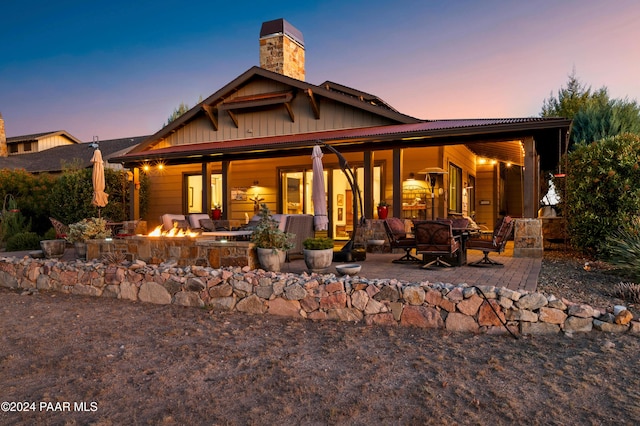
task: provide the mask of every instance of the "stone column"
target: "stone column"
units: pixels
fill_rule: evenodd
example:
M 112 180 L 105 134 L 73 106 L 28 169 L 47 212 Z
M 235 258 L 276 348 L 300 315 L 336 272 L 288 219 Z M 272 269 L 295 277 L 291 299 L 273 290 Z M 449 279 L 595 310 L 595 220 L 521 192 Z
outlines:
M 8 155 L 8 151 L 6 139 L 5 127 L 3 118 L 1 112 L 0 115 L 0 157 L 7 157 Z
M 543 244 L 542 223 L 540 219 L 515 219 L 514 234 L 514 246 L 513 257 L 526 257 L 539 258 L 543 256 Z

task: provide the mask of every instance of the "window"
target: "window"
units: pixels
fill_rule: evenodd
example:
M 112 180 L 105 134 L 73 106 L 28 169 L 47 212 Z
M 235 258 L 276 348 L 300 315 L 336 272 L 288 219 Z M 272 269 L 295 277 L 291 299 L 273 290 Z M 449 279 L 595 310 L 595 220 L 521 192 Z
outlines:
M 449 211 L 457 213 L 462 213 L 462 169 L 454 164 L 450 163 L 449 166 Z
M 25 142 L 24 145 L 24 152 L 28 152 L 32 151 L 32 143 L 30 142 Z
M 9 147 L 9 153 L 13 154 L 18 153 L 18 145 L 16 144 L 10 144 Z
M 476 205 L 476 200 L 475 193 L 476 195 L 475 181 L 475 177 L 471 175 L 468 175 L 468 179 L 466 191 L 467 201 L 467 210 L 466 215 L 473 217 L 475 215 Z

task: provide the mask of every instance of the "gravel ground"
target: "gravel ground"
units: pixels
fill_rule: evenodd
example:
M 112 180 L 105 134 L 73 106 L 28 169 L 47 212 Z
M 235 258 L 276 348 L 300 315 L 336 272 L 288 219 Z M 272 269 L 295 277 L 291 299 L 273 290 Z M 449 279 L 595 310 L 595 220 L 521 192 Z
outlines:
M 570 250 L 565 251 L 559 250 L 546 250 L 544 256 L 543 262 L 538 281 L 538 291 L 553 294 L 559 297 L 563 297 L 573 302 L 582 302 L 597 308 L 611 308 L 615 305 L 625 305 L 634 315 L 636 319 L 640 317 L 640 305 L 620 299 L 615 296 L 615 288 L 618 283 L 631 281 L 608 264 L 576 253 Z

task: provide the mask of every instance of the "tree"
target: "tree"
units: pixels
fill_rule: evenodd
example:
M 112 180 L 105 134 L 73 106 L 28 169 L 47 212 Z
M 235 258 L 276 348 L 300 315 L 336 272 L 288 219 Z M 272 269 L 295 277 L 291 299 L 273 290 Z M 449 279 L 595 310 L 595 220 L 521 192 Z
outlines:
M 573 120 L 569 150 L 573 149 L 577 143 L 588 143 L 627 132 L 640 134 L 640 108 L 636 101 L 630 101 L 626 99 L 610 99 L 608 90 L 605 86 L 595 91 L 581 83 L 575 74 L 575 69 L 569 77 L 566 87 L 561 87 L 556 97 L 551 96 L 544 100 L 541 113 L 541 117 L 565 117 Z
M 173 113 L 169 116 L 165 125 L 165 126 L 169 124 L 174 121 L 189 110 L 190 109 L 188 105 L 183 102 L 182 101 L 178 107 L 174 109 Z

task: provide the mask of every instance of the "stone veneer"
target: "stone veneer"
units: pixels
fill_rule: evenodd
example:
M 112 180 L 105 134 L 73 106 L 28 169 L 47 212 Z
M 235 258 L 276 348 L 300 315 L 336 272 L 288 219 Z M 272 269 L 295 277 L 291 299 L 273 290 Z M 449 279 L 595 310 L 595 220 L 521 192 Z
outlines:
M 399 325 L 464 332 L 505 333 L 505 329 L 498 318 L 502 319 L 512 332 L 523 334 L 547 334 L 601 331 L 640 334 L 640 324 L 626 308 L 615 314 L 540 293 L 522 293 L 499 287 L 480 287 L 486 298 L 481 297 L 476 287 L 438 283 L 410 283 L 392 279 L 368 279 L 360 277 L 337 277 L 333 274 L 317 275 L 266 272 L 249 267 L 217 268 L 193 265 L 182 268 L 174 261 L 157 265 L 149 265 L 140 260 L 117 265 L 91 261 L 62 262 L 54 259 L 44 259 L 0 257 L 0 286 L 16 289 L 60 291 L 66 293 L 125 299 L 152 303 L 204 307 L 217 311 L 234 311 L 252 314 L 268 314 L 315 320 L 364 321 L 368 325 L 394 326 Z
M 258 264 L 253 244 L 247 241 L 218 241 L 211 237 L 202 236 L 196 237 L 171 237 L 131 236 L 130 237 L 100 240 L 87 240 L 87 260 L 100 259 L 107 253 L 122 253 L 128 261 L 135 261 L 140 260 L 146 263 L 158 264 L 172 258 L 180 268 L 191 265 L 216 268 L 225 267 L 242 267 L 246 266 L 252 269 L 256 268 Z
M 514 230 L 514 244 L 513 257 L 520 257 L 539 258 L 543 257 L 543 242 L 542 223 L 540 219 L 515 219 Z

